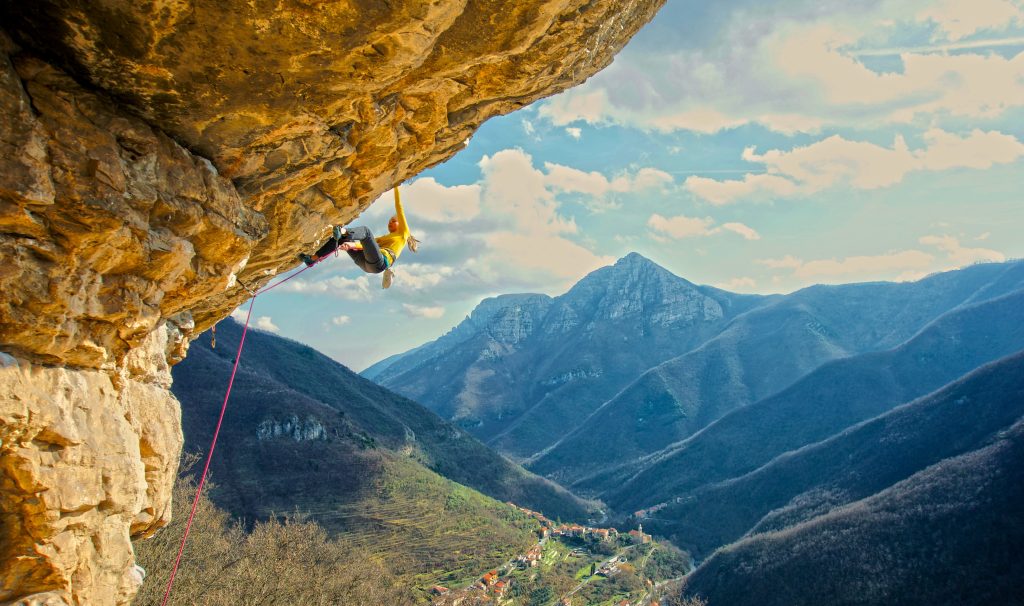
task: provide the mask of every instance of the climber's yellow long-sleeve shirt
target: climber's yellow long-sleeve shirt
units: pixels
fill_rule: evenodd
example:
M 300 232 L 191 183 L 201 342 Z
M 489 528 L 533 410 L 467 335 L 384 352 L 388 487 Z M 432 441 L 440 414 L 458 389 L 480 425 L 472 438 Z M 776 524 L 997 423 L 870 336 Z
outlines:
M 381 250 L 391 257 L 391 265 L 395 262 L 404 248 L 411 234 L 402 207 L 397 186 L 394 191 L 395 199 L 395 215 L 398 221 L 398 228 L 395 232 L 391 232 L 375 239 Z

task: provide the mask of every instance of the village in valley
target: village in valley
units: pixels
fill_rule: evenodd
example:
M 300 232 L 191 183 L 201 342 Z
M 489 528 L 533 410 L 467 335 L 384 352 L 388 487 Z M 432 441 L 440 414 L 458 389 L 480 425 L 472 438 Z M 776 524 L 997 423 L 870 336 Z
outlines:
M 657 595 L 670 583 L 682 577 L 692 565 L 688 556 L 674 547 L 654 541 L 652 536 L 643 532 L 642 524 L 636 529 L 620 533 L 616 528 L 600 528 L 552 521 L 541 513 L 507 503 L 538 523 L 538 541 L 527 550 L 498 567 L 482 573 L 479 578 L 461 587 L 434 586 L 430 591 L 431 606 L 659 606 Z

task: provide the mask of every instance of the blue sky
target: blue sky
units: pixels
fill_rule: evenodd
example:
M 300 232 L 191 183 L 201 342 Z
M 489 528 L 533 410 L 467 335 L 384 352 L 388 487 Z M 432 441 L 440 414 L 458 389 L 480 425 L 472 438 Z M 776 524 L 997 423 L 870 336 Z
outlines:
M 585 274 L 635 250 L 692 282 L 748 293 L 790 292 L 811 284 L 912 279 L 973 263 L 1024 258 L 1024 0 L 872 1 L 858 3 L 809 1 L 707 3 L 688 0 L 671 0 L 604 71 L 571 90 L 485 124 L 457 156 L 402 185 L 402 197 L 413 233 L 423 242 L 419 254 L 406 251 L 397 264 L 395 285 L 386 291 L 342 256 L 256 301 L 255 326 L 309 344 L 356 370 L 439 336 L 461 321 L 482 298 L 508 292 L 562 293 Z M 389 191 L 355 222 L 382 234 L 393 208 Z

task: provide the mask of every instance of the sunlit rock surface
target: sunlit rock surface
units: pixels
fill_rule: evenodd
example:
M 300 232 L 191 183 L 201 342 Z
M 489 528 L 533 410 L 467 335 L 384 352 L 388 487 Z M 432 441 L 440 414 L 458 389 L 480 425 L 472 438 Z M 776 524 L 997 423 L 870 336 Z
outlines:
M 139 584 L 129 540 L 163 526 L 181 441 L 179 406 L 168 391 L 170 365 L 184 357 L 189 341 L 250 296 L 247 292 L 294 266 L 294 255 L 322 237 L 327 224 L 348 222 L 386 189 L 455 154 L 483 121 L 581 82 L 601 68 L 656 11 L 662 0 L 628 2 L 545 0 L 517 2 L 266 2 L 162 0 L 145 4 L 119 0 L 0 2 L 0 354 L 0 603 L 125 604 Z

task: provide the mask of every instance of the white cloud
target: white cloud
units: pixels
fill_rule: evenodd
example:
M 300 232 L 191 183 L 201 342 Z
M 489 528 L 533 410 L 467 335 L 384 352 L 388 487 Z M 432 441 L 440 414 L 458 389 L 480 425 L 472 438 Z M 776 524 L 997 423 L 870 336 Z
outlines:
M 709 217 L 702 218 L 682 216 L 682 215 L 669 218 L 658 214 L 652 214 L 646 225 L 654 232 L 654 236 L 662 238 L 666 236 L 673 239 L 681 239 L 693 237 L 705 237 L 719 234 L 728 231 L 738 234 L 748 240 L 757 240 L 761 237 L 755 230 L 744 224 L 735 222 L 726 223 L 716 227 L 713 219 Z
M 702 218 L 679 216 L 668 218 L 658 214 L 653 214 L 646 224 L 654 231 L 668 236 L 675 239 L 681 239 L 691 237 L 708 236 L 711 232 L 711 227 L 715 221 L 709 217 Z
M 321 281 L 317 282 L 298 279 L 291 280 L 281 286 L 281 290 L 284 291 L 299 293 L 325 293 L 328 288 L 326 283 Z
M 748 121 L 742 118 L 730 117 L 715 109 L 706 107 L 698 107 L 674 113 L 656 116 L 651 121 L 651 126 L 661 131 L 688 130 L 706 134 L 712 134 L 723 130 L 741 126 Z
M 570 285 L 587 273 L 614 262 L 614 258 L 595 254 L 583 246 L 564 238 L 547 238 L 540 240 L 530 232 L 502 231 L 490 234 L 486 237 L 487 253 L 467 261 L 466 269 L 485 283 L 499 286 L 504 283 L 535 284 L 545 291 L 559 290 Z
M 922 169 L 936 171 L 958 168 L 987 169 L 996 164 L 1006 164 L 1011 163 L 1024 156 L 1024 144 L 1012 136 L 994 131 L 984 132 L 978 129 L 973 130 L 969 136 L 962 138 L 938 129 L 931 129 L 923 135 L 928 147 L 915 154 Z
M 581 86 L 551 98 L 540 107 L 539 116 L 561 127 L 578 122 L 599 125 L 616 124 L 661 131 L 682 130 L 708 134 L 754 122 L 783 133 L 816 133 L 827 127 L 870 127 L 914 121 L 929 123 L 952 116 L 994 119 L 1024 105 L 1024 52 L 1011 57 L 990 51 L 995 47 L 1012 48 L 1024 24 L 1021 2 L 1002 0 L 928 2 L 915 0 L 880 1 L 857 3 L 789 2 L 783 10 L 774 4 L 728 3 L 706 9 L 696 16 L 680 6 L 666 5 L 652 23 L 606 69 Z M 899 61 L 899 69 L 882 72 L 870 68 L 863 58 L 887 55 Z M 933 31 L 932 41 L 943 40 L 945 45 L 899 47 L 905 40 L 920 36 L 921 29 Z M 972 39 L 982 31 L 989 34 L 1009 32 L 1010 38 Z M 689 27 L 700 31 L 679 32 Z
M 926 269 L 934 259 L 932 255 L 916 250 L 905 250 L 883 255 L 875 255 L 853 256 L 842 259 L 823 259 L 806 262 L 794 271 L 797 276 L 803 278 L 817 278 L 821 277 L 834 278 L 846 276 L 873 275 L 882 272 L 898 270 L 904 271 Z
M 804 261 L 788 255 L 781 259 L 760 259 L 757 263 L 776 269 L 789 269 L 795 277 L 805 280 L 829 283 L 837 283 L 867 279 L 876 279 L 880 276 L 900 274 L 906 272 L 912 272 L 916 275 L 929 269 L 934 261 L 933 255 L 917 250 L 904 250 L 880 255 L 866 255 Z
M 401 198 L 404 210 L 411 227 L 416 231 L 414 221 L 445 222 L 471 219 L 480 214 L 480 199 L 481 193 L 479 184 L 447 186 L 440 184 L 432 176 L 412 180 L 401 188 Z M 362 222 L 388 218 L 394 214 L 393 190 L 388 190 L 379 197 L 361 217 Z M 377 234 L 376 229 L 371 225 L 371 229 Z
M 797 278 L 804 282 L 841 283 L 867 280 L 888 279 L 898 281 L 911 281 L 920 279 L 931 273 L 959 268 L 977 262 L 1003 262 L 1007 257 L 998 251 L 982 248 L 964 247 L 956 238 L 946 235 L 930 235 L 919 238 L 919 243 L 928 246 L 932 246 L 944 253 L 943 258 L 921 250 L 909 249 L 876 255 L 862 255 L 839 258 L 818 259 L 806 261 L 790 255 L 780 258 L 758 259 L 756 263 L 772 269 L 788 272 L 789 276 Z M 777 274 L 772 281 L 777 284 L 783 280 Z
M 919 21 L 930 21 L 938 25 L 939 30 L 947 40 L 956 41 L 982 30 L 1003 30 L 1015 24 L 1024 24 L 1024 11 L 1019 4 L 1006 0 L 972 0 L 968 2 L 961 0 L 946 0 L 924 8 L 917 15 Z
M 732 203 L 739 199 L 756 196 L 787 197 L 795 195 L 799 190 L 798 186 L 791 180 L 777 175 L 748 173 L 740 180 L 719 180 L 697 176 L 690 176 L 684 182 L 683 187 L 699 197 L 715 205 L 723 205 Z
M 774 259 L 769 258 L 765 259 L 759 259 L 754 262 L 773 269 L 790 269 L 794 270 L 800 267 L 803 263 L 801 260 L 791 255 L 786 255 L 784 258 Z
M 716 287 L 725 290 L 736 292 L 750 292 L 755 290 L 757 286 L 756 282 L 753 278 L 747 277 L 736 277 L 724 282 L 715 284 Z
M 553 193 L 546 188 L 544 175 L 532 165 L 532 157 L 519 149 L 507 149 L 490 156 L 483 156 L 479 163 L 484 176 L 484 194 L 490 212 L 513 221 L 514 225 L 524 230 L 531 230 L 537 234 L 558 235 L 576 233 L 577 227 L 573 220 L 562 217 L 558 212 L 558 206 Z
M 235 310 L 231 312 L 230 316 L 238 322 L 244 324 L 248 317 L 248 311 L 240 308 L 236 308 Z
M 258 329 L 273 333 L 280 333 L 280 328 L 272 322 L 271 316 L 261 316 L 257 318 L 254 326 Z
M 402 304 L 403 308 L 409 316 L 418 318 L 437 319 L 443 317 L 445 310 L 443 307 L 434 307 L 418 306 L 410 304 Z
M 394 288 L 401 291 L 425 291 L 442 284 L 456 274 L 456 268 L 445 265 L 428 265 L 412 262 L 406 263 L 403 256 L 403 263 L 397 264 L 394 269 L 395 275 Z
M 983 248 L 974 248 L 962 246 L 958 239 L 947 235 L 940 236 L 936 235 L 929 235 L 919 239 L 920 244 L 934 246 L 945 252 L 953 267 L 961 267 L 978 262 L 1002 262 L 1007 259 L 1004 254 L 994 250 Z
M 760 235 L 755 230 L 744 224 L 735 222 L 723 223 L 720 229 L 734 232 L 742 236 L 748 240 L 760 240 Z
M 417 179 L 404 189 L 403 204 L 407 214 L 430 221 L 439 222 L 472 219 L 480 213 L 480 188 L 478 184 L 445 186 L 438 183 L 431 177 Z
M 609 112 L 612 107 L 608 99 L 605 89 L 600 88 L 586 93 L 579 92 L 574 94 L 561 94 L 539 108 L 538 116 L 549 119 L 555 126 L 563 126 L 579 120 L 594 124 L 600 124 L 607 121 Z
M 575 139 L 580 141 L 582 134 L 582 129 L 577 127 L 565 127 L 565 132 Z
M 594 171 L 588 172 L 547 161 L 544 166 L 547 173 L 544 179 L 544 184 L 557 192 L 582 193 L 601 201 L 610 194 L 638 192 L 651 189 L 665 188 L 671 185 L 674 181 L 671 175 L 661 170 L 649 167 L 642 168 L 631 174 L 625 173 L 610 179 L 600 172 Z
M 280 290 L 289 292 L 315 294 L 323 294 L 350 301 L 370 301 L 374 297 L 370 288 L 370 281 L 365 273 L 354 278 L 339 276 L 327 277 L 317 281 L 292 280 L 282 285 Z M 323 262 L 324 264 L 337 263 L 329 267 L 333 271 L 340 269 L 347 271 L 350 266 L 353 270 L 361 272 L 348 258 L 346 254 L 340 254 L 337 260 L 329 259 Z M 322 263 L 317 267 L 325 267 Z
M 742 155 L 745 161 L 763 164 L 766 172 L 762 174 L 747 173 L 743 179 L 721 180 L 695 176 L 687 177 L 684 188 L 701 198 L 715 205 L 729 204 L 745 198 L 762 199 L 808 196 L 828 188 L 844 185 L 858 189 L 874 189 L 891 186 L 901 182 L 911 171 L 939 171 L 957 168 L 987 169 L 997 164 L 1013 163 L 1024 156 L 1024 144 L 1011 135 L 993 131 L 986 132 L 976 129 L 964 137 L 937 129 L 931 129 L 924 134 L 924 146 L 916 150 L 910 150 L 902 137 L 897 136 L 891 148 L 872 143 L 853 141 L 834 135 L 820 141 L 788 150 L 771 150 L 759 155 L 754 148 L 747 148 Z
M 331 323 L 336 326 L 343 326 L 349 324 L 351 321 L 351 317 L 347 315 L 340 315 L 332 318 Z
M 324 281 L 325 288 L 325 292 L 330 295 L 344 300 L 355 301 L 369 301 L 373 299 L 370 287 L 370 282 L 367 274 L 362 274 L 355 278 L 348 278 L 341 276 L 331 277 Z M 342 257 L 341 262 L 348 263 L 352 263 L 349 259 Z M 352 267 L 361 272 L 353 263 Z

